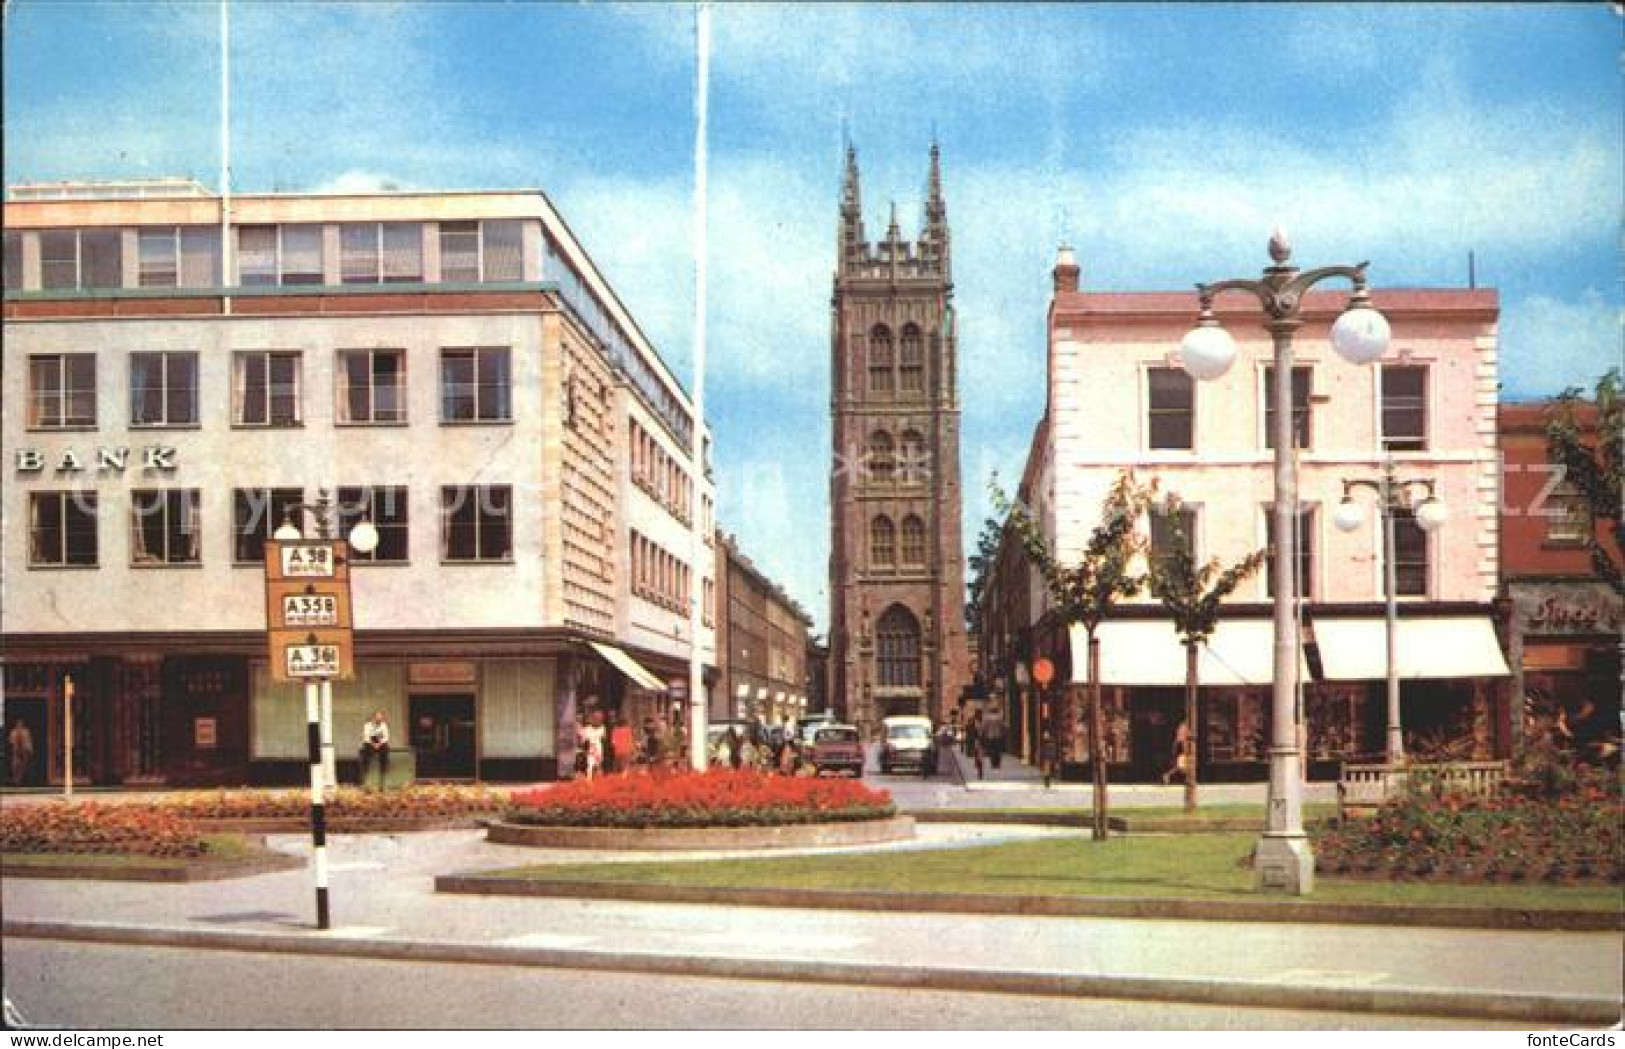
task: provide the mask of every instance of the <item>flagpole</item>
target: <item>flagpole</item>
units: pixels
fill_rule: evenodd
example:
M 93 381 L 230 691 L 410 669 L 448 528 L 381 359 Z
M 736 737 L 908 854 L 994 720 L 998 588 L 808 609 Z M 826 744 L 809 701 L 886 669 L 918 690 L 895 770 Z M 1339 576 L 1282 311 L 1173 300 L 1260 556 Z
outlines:
M 692 487 L 690 505 L 691 541 L 689 611 L 690 660 L 688 693 L 690 766 L 698 772 L 707 769 L 707 708 L 701 640 L 706 552 L 702 493 L 705 467 L 704 389 L 706 358 L 707 229 L 707 164 L 708 90 L 711 10 L 708 2 L 696 4 L 696 126 L 694 204 L 695 302 L 693 356 L 693 413 L 690 456 Z

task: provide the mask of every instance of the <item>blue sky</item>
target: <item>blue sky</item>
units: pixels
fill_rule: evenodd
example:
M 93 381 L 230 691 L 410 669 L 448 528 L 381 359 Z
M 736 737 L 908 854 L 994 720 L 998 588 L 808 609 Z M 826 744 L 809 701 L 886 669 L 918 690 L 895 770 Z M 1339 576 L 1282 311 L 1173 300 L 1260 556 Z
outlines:
M 932 129 L 941 145 L 960 313 L 966 543 L 984 518 L 986 476 L 1018 472 L 1042 401 L 1044 313 L 1056 245 L 1074 244 L 1088 289 L 1171 289 L 1259 270 L 1271 226 L 1284 223 L 1304 265 L 1370 259 L 1377 286 L 1465 286 L 1468 251 L 1476 252 L 1478 282 L 1502 292 L 1502 377 L 1507 396 L 1535 396 L 1586 382 L 1621 359 L 1622 20 L 1611 5 L 929 5 L 719 6 L 712 43 L 708 414 L 716 431 L 722 524 L 821 621 L 826 620 L 828 314 L 843 125 L 858 149 L 871 237 L 895 200 L 907 235 L 917 228 Z M 693 13 L 686 4 L 233 4 L 233 164 L 237 189 L 540 187 L 548 191 L 678 374 L 688 376 L 692 319 Z M 183 174 L 218 183 L 218 7 L 212 3 L 101 4 L 15 0 L 5 6 L 5 181 Z

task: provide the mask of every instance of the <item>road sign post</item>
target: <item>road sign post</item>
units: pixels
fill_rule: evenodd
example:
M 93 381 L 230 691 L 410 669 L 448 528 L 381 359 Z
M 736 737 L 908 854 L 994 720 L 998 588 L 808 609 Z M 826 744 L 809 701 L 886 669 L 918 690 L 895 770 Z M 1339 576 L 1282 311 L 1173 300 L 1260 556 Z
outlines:
M 343 541 L 321 540 L 269 540 L 265 547 L 269 669 L 272 680 L 283 683 L 298 681 L 304 685 L 307 719 L 307 743 L 310 766 L 312 857 L 318 929 L 330 928 L 325 804 L 327 787 L 336 783 L 331 727 L 331 681 L 354 678 L 353 636 L 347 546 Z

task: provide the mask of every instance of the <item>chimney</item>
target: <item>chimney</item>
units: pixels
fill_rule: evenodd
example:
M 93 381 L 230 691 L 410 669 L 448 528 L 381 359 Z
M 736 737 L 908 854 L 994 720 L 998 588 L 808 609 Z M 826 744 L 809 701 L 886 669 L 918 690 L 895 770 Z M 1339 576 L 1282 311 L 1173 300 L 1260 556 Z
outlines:
M 1053 273 L 1054 292 L 1077 292 L 1079 288 L 1080 269 L 1070 247 L 1063 244 L 1059 250 Z

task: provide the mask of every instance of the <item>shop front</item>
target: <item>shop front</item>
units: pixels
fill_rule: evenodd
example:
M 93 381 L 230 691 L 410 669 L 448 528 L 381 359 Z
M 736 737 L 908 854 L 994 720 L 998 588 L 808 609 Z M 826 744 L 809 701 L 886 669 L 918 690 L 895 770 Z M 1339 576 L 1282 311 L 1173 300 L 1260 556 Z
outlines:
M 1523 698 L 1522 716 L 1513 721 L 1517 731 L 1551 731 L 1560 710 L 1575 750 L 1584 755 L 1604 758 L 1611 743 L 1617 755 L 1620 724 L 1622 630 L 1625 625 L 1621 596 L 1598 580 L 1528 580 L 1509 583 L 1510 613 L 1508 632 L 1515 695 Z

